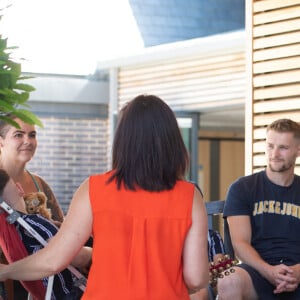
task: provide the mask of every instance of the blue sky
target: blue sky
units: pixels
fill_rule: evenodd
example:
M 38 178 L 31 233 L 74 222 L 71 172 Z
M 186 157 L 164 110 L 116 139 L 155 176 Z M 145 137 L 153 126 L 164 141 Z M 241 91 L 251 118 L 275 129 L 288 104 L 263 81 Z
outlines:
M 3 12 L 3 16 L 0 22 L 0 34 L 8 39 L 8 45 L 20 47 L 14 53 L 13 57 L 21 57 L 25 59 L 22 63 L 22 71 L 31 72 L 86 75 L 94 72 L 97 61 L 103 61 L 117 57 L 131 54 L 143 48 L 143 43 L 127 0 L 15 0 L 5 1 L 1 0 L 1 8 L 7 3 L 13 5 Z

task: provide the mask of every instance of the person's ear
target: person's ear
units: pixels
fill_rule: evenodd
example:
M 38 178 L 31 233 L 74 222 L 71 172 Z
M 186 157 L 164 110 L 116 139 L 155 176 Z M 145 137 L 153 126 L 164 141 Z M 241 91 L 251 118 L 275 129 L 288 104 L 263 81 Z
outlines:
M 299 143 L 297 150 L 297 157 L 300 157 L 300 145 Z

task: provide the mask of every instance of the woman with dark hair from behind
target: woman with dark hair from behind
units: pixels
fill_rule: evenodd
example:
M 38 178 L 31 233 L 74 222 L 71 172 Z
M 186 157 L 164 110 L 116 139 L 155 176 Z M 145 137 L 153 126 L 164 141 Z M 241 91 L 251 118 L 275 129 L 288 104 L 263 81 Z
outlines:
M 69 263 L 83 245 L 93 231 L 94 238 L 92 264 L 90 269 L 87 286 L 82 299 L 163 300 L 167 299 L 189 300 L 189 294 L 207 286 L 208 282 L 207 254 L 207 218 L 204 202 L 200 193 L 194 185 L 184 180 L 189 160 L 174 113 L 160 98 L 152 95 L 140 95 L 134 99 L 122 110 L 113 145 L 113 169 L 107 173 L 93 175 L 86 179 L 74 194 L 68 213 L 59 231 L 45 248 L 33 255 L 10 265 L 0 265 L 0 281 L 9 278 L 24 280 L 34 280 L 59 272 Z

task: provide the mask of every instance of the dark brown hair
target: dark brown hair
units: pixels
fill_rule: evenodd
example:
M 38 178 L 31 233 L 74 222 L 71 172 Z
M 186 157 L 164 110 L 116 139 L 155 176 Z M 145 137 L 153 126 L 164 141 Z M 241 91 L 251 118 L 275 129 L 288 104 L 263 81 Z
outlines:
M 269 130 L 273 130 L 277 132 L 289 132 L 293 133 L 295 138 L 298 139 L 300 139 L 300 124 L 290 119 L 278 119 L 271 123 L 267 128 L 267 133 Z
M 123 183 L 126 188 L 133 190 L 139 187 L 148 191 L 160 191 L 172 189 L 177 180 L 184 178 L 187 170 L 189 161 L 188 154 L 186 149 L 174 114 L 167 104 L 158 97 L 153 95 L 139 95 L 130 102 L 122 109 L 119 122 L 116 131 L 113 146 L 113 174 L 109 181 L 116 180 L 119 189 Z
M 3 193 L 3 191 L 10 178 L 8 174 L 4 169 L 0 169 L 0 195 L 4 194 Z
M 8 123 L 4 120 L 1 119 L 0 122 L 0 136 L 3 138 L 5 138 L 7 133 L 11 127 L 12 125 Z M 11 114 L 7 114 L 5 117 L 12 119 L 10 120 L 15 120 L 17 117 L 15 115 Z

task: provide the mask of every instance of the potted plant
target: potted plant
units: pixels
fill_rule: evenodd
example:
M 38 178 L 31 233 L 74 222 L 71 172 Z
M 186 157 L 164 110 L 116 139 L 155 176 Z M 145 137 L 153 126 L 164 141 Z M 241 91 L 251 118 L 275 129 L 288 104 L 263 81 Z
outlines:
M 29 110 L 30 107 L 28 103 L 27 103 L 31 92 L 35 90 L 34 87 L 23 82 L 32 77 L 26 76 L 22 76 L 21 69 L 21 63 L 14 61 L 11 57 L 11 51 L 18 47 L 8 47 L 7 42 L 7 38 L 3 38 L 0 33 L 0 120 L 4 120 L 17 128 L 20 126 L 15 121 L 8 117 L 10 113 L 25 122 L 32 125 L 38 125 L 39 127 L 43 127 L 43 125 L 39 118 Z M 0 21 L 2 17 L 2 11 L 5 9 L 0 9 Z

